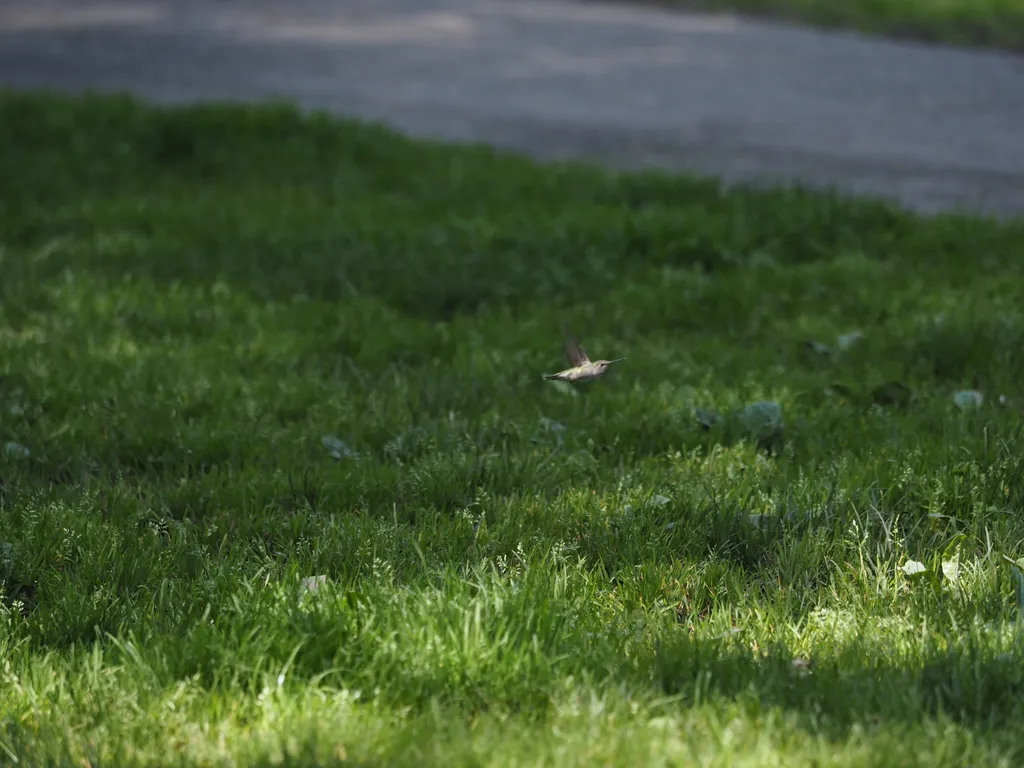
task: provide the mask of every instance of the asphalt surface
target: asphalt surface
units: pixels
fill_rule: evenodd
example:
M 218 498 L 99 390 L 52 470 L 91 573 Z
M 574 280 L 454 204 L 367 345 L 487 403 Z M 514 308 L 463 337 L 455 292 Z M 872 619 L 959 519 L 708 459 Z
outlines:
M 694 14 L 636 5 L 564 0 L 294 0 L 3 0 L 0 4 L 0 87 L 127 91 L 161 102 L 290 98 L 303 105 L 384 122 L 414 135 L 494 144 L 545 159 L 587 159 L 619 167 L 655 166 L 696 171 L 734 181 L 806 184 L 895 199 L 924 212 L 965 209 L 1001 214 L 1024 214 L 1024 56 L 960 50 L 803 29 L 718 15 Z

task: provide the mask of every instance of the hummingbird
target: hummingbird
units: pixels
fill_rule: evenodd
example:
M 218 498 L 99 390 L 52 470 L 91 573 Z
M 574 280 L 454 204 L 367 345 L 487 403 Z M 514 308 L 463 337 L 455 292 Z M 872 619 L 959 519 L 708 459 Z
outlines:
M 575 384 L 580 383 L 594 381 L 604 376 L 607 370 L 612 364 L 627 359 L 624 357 L 611 360 L 603 360 L 591 361 L 584 350 L 566 326 L 563 328 L 565 353 L 572 367 L 557 373 L 544 375 L 544 380 L 557 380 Z

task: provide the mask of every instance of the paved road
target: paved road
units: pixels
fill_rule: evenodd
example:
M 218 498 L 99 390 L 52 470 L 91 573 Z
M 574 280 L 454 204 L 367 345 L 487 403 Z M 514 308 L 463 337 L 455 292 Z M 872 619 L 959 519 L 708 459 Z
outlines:
M 732 180 L 798 181 L 897 198 L 922 211 L 969 208 L 997 213 L 1024 213 L 1024 57 L 864 39 L 850 34 L 817 32 L 726 17 L 673 12 L 657 8 L 562 0 L 188 0 L 4 0 L 0 5 L 0 86 L 130 90 L 160 101 L 292 97 L 301 104 L 384 121 L 414 134 L 491 143 L 544 157 L 597 159 L 618 167 L 652 165 L 692 169 Z

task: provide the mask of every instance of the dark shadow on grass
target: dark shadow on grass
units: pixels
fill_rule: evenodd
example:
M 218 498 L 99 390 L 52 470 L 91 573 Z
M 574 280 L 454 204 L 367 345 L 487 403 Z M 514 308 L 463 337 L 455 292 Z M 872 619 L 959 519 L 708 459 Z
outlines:
M 205 285 L 226 280 L 258 301 L 291 299 L 297 294 L 332 303 L 368 295 L 414 317 L 443 322 L 491 307 L 522 308 L 540 303 L 564 306 L 660 268 L 698 268 L 708 272 L 742 268 L 754 253 L 783 265 L 823 260 L 842 252 L 947 254 L 960 246 L 997 252 L 1014 230 L 951 220 L 948 226 L 930 226 L 883 204 L 798 193 L 744 191 L 716 195 L 706 182 L 651 174 L 618 178 L 582 170 L 575 174 L 536 170 L 527 163 L 486 150 L 428 149 L 363 126 L 341 126 L 321 115 L 306 119 L 293 107 L 191 107 L 178 111 L 154 110 L 128 98 L 94 97 L 79 101 L 31 95 L 6 97 L 0 105 L 0 140 L 10 148 L 0 168 L 10 180 L 1 215 L 8 246 L 30 253 L 62 239 L 76 246 L 73 259 L 57 248 L 45 261 L 10 278 L 25 291 L 70 269 L 117 281 L 125 274 L 155 281 Z
M 921 661 L 901 665 L 888 658 L 873 657 L 873 648 L 856 643 L 846 646 L 839 657 L 825 665 L 808 658 L 809 670 L 785 647 L 755 653 L 741 646 L 742 632 L 737 643 L 721 640 L 698 641 L 683 638 L 661 645 L 653 659 L 652 671 L 663 692 L 678 697 L 683 705 L 694 702 L 696 696 L 719 696 L 730 698 L 753 692 L 764 705 L 799 712 L 813 719 L 813 730 L 823 730 L 831 738 L 838 739 L 848 735 L 850 725 L 877 718 L 890 722 L 919 722 L 922 718 L 943 714 L 968 727 L 995 728 L 1019 718 L 1024 680 L 1018 655 L 995 652 L 971 640 L 951 649 L 944 649 L 942 641 L 930 641 Z

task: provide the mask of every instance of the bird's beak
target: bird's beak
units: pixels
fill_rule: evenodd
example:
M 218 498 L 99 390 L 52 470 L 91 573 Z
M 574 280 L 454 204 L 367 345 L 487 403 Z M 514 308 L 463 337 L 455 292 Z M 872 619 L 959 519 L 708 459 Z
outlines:
M 628 358 L 622 357 L 624 358 L 620 358 L 608 361 L 609 365 L 610 364 L 626 360 Z

